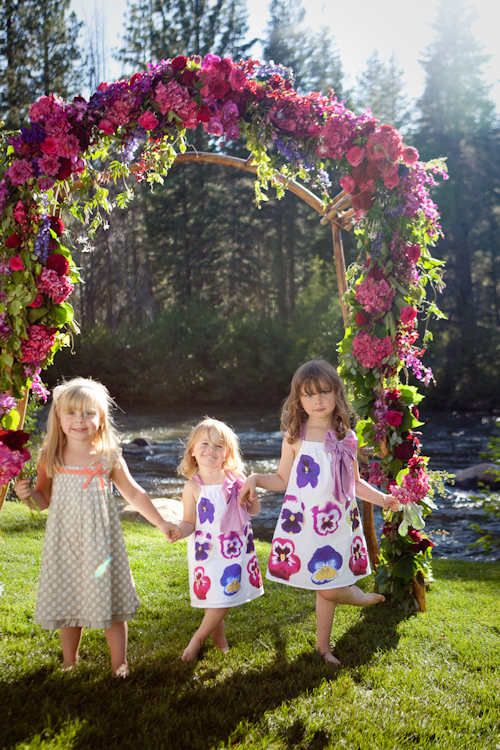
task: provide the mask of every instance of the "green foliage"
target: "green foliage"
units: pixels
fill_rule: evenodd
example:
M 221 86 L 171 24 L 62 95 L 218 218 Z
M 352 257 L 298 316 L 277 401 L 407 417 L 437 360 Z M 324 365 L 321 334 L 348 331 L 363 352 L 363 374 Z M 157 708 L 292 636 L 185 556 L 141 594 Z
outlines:
M 485 461 L 491 462 L 499 467 L 496 472 L 497 478 L 491 487 L 481 487 L 479 495 L 473 497 L 486 515 L 486 524 L 491 523 L 493 520 L 500 521 L 500 435 L 491 436 L 487 447 L 487 451 L 481 454 L 481 458 Z M 480 536 L 475 542 L 469 545 L 470 548 L 480 548 L 487 554 L 496 549 L 500 548 L 500 534 L 482 524 L 473 523 L 471 526 Z M 500 431 L 500 422 L 497 429 Z

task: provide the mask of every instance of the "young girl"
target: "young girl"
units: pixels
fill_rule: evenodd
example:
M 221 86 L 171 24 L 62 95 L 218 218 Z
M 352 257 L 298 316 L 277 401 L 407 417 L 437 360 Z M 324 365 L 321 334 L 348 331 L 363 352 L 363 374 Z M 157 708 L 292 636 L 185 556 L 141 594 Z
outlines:
M 111 665 L 116 676 L 126 677 L 128 673 L 126 654 L 127 644 L 127 621 L 135 615 L 139 602 L 130 571 L 120 520 L 109 489 L 111 480 L 127 501 L 170 539 L 177 527 L 163 520 L 146 493 L 132 478 L 118 448 L 118 438 L 109 415 L 111 400 L 106 387 L 90 379 L 76 378 L 55 388 L 48 418 L 47 433 L 39 454 L 37 483 L 33 491 L 26 477 L 15 484 L 16 496 L 33 508 L 32 499 L 41 510 L 50 506 L 44 541 L 40 580 L 34 620 L 47 629 L 59 629 L 63 654 L 63 668 L 70 668 L 77 663 L 79 646 L 83 627 L 104 628 L 111 655 Z
M 184 515 L 176 539 L 188 537 L 188 560 L 191 606 L 206 609 L 203 621 L 182 655 L 184 661 L 195 660 L 207 636 L 212 635 L 215 644 L 224 654 L 228 650 L 224 620 L 229 608 L 250 601 L 263 594 L 262 579 L 256 554 L 249 514 L 238 503 L 239 490 L 244 481 L 243 464 L 240 453 L 238 438 L 226 424 L 207 417 L 191 430 L 178 473 L 189 479 L 183 490 Z M 251 514 L 256 515 L 261 508 L 258 499 L 251 505 Z
M 282 413 L 282 429 L 284 436 L 281 460 L 276 474 L 263 475 L 253 474 L 248 477 L 240 493 L 240 501 L 250 508 L 257 499 L 256 487 L 277 491 L 286 490 L 282 510 L 274 534 L 267 574 L 267 579 L 288 585 L 316 591 L 317 649 L 326 661 L 336 665 L 341 664 L 330 651 L 330 638 L 336 604 L 369 605 L 385 600 L 382 595 L 364 592 L 353 583 L 371 572 L 355 496 L 386 508 L 396 505 L 396 501 L 376 490 L 359 477 L 356 459 L 357 439 L 349 427 L 349 409 L 340 379 L 335 369 L 324 360 L 307 362 L 299 368 L 293 377 L 290 394 L 284 405 Z

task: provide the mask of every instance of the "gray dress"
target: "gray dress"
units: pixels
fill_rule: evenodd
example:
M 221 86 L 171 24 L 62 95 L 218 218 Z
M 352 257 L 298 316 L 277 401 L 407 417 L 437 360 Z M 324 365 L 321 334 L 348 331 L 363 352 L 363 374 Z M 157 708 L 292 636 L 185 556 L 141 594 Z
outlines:
M 118 512 L 111 493 L 109 476 L 101 464 L 97 468 L 66 467 L 53 477 L 49 514 L 46 527 L 37 602 L 34 618 L 44 629 L 59 629 L 63 627 L 83 626 L 94 629 L 110 627 L 111 623 L 130 619 L 136 614 L 139 603 L 131 573 Z

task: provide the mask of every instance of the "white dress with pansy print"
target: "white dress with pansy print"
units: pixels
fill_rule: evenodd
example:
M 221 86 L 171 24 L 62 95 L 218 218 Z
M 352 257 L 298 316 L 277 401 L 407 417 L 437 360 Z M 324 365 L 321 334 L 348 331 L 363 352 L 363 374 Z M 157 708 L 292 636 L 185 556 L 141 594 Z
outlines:
M 365 540 L 354 493 L 354 477 L 351 464 L 357 447 L 357 439 L 351 430 L 343 440 L 338 440 L 333 432 L 329 432 L 325 443 L 303 440 L 299 452 L 294 461 L 280 516 L 275 529 L 266 579 L 296 587 L 313 590 L 338 588 L 351 585 L 371 572 Z
M 198 608 L 218 608 L 233 607 L 250 601 L 264 594 L 261 574 L 256 554 L 252 529 L 248 514 L 238 508 L 237 497 L 243 483 L 230 474 L 223 485 L 203 485 L 197 476 L 192 478 L 200 485 L 200 494 L 196 507 L 195 530 L 188 539 L 188 553 L 189 585 L 191 605 Z M 234 527 L 226 528 L 223 520 L 228 508 L 229 501 L 233 503 L 232 518 L 235 522 Z M 221 529 L 221 520 L 224 530 Z

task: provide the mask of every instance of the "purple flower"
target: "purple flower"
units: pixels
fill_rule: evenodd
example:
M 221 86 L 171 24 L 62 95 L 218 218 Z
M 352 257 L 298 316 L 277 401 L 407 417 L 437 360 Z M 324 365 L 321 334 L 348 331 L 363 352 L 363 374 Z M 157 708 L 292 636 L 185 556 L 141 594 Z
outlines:
M 350 510 L 350 521 L 352 525 L 352 530 L 355 531 L 360 525 L 360 518 L 359 511 L 357 507 L 354 508 Z
M 206 521 L 211 524 L 214 519 L 214 513 L 215 511 L 214 506 L 209 499 L 201 497 L 199 501 L 198 508 L 198 513 L 200 522 L 202 525 Z
M 342 513 L 339 507 L 330 500 L 322 509 L 317 506 L 312 508 L 314 529 L 317 534 L 324 536 L 334 533 L 337 529 Z
M 211 534 L 203 532 L 199 530 L 195 532 L 195 560 L 206 560 L 213 548 L 213 545 L 211 541 Z
M 292 534 L 298 534 L 301 530 L 304 523 L 304 503 L 298 504 L 298 501 L 296 497 L 291 495 L 286 495 L 284 499 L 284 504 L 281 514 L 282 528 L 285 533 Z M 292 504 L 292 507 L 285 507 L 287 503 Z M 297 507 L 293 507 L 294 503 Z
M 303 488 L 309 484 L 314 488 L 318 485 L 318 478 L 320 471 L 320 466 L 309 456 L 303 453 L 297 466 L 297 485 L 299 488 Z
M 338 572 L 342 566 L 342 556 L 331 547 L 327 546 L 317 549 L 311 558 L 308 564 L 308 570 L 312 573 L 311 578 L 312 582 L 318 585 L 328 583 L 336 578 Z
M 238 557 L 240 554 L 243 546 L 243 542 L 237 532 L 229 532 L 224 534 L 219 535 L 221 550 L 222 555 L 226 558 L 231 558 Z
M 295 554 L 295 548 L 292 541 L 284 539 L 275 538 L 273 541 L 268 567 L 269 572 L 275 577 L 288 581 L 291 575 L 297 573 L 300 569 L 301 565 L 299 557 Z
M 244 531 L 247 541 L 246 553 L 248 554 L 255 551 L 254 537 L 250 523 L 245 527 Z
M 241 587 L 241 566 L 238 564 L 234 564 L 225 568 L 225 569 L 221 578 L 220 582 L 226 595 L 231 596 L 237 593 Z

